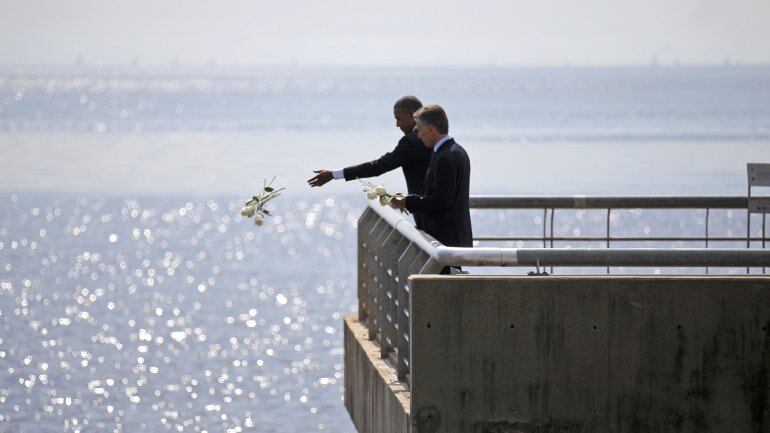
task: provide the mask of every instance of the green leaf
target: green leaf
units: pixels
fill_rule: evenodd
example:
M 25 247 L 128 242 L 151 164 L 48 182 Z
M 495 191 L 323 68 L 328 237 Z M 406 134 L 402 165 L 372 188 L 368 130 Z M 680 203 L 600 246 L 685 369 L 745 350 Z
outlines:
M 267 186 L 263 189 L 267 192 L 272 192 L 275 190 L 271 187 Z
M 264 209 L 261 211 L 266 215 L 270 215 L 270 212 L 268 210 Z

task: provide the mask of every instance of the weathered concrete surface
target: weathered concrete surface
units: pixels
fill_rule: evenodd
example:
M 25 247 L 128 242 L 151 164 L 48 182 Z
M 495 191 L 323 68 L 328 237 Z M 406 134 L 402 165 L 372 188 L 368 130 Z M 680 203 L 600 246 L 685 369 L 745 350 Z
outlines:
M 410 403 L 409 394 L 404 385 L 397 380 L 396 371 L 381 358 L 379 347 L 367 338 L 367 329 L 354 317 L 347 317 L 344 321 L 345 369 L 345 405 L 359 433 L 406 433 L 410 431 L 409 412 Z
M 770 432 L 768 371 L 770 367 L 770 277 L 525 277 L 415 276 L 411 278 L 412 362 L 412 431 L 416 433 L 449 432 L 501 433 L 506 432 Z

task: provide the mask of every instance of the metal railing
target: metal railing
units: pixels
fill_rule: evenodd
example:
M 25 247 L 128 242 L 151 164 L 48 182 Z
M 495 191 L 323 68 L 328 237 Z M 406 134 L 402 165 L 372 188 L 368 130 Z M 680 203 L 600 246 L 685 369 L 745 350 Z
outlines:
M 763 250 L 767 244 L 766 214 L 761 214 L 761 235 L 752 237 L 750 231 L 750 213 L 747 212 L 746 237 L 714 236 L 710 233 L 711 210 L 747 210 L 749 201 L 747 197 L 726 196 L 642 197 L 521 197 L 475 196 L 470 198 L 470 207 L 476 209 L 538 209 L 542 211 L 542 236 L 474 236 L 475 241 L 540 241 L 543 247 L 553 249 L 555 242 L 602 242 L 608 250 L 613 243 L 648 242 L 701 242 L 707 250 L 713 242 L 745 241 L 748 249 L 752 242 L 760 242 Z M 703 236 L 615 236 L 611 232 L 613 211 L 631 209 L 683 210 L 694 209 L 705 211 Z M 574 261 L 564 260 L 565 254 L 528 249 L 524 255 L 531 257 L 536 253 L 541 260 L 532 263 L 525 261 L 520 265 L 545 266 L 601 266 L 606 263 L 606 272 L 610 274 L 610 266 L 683 266 L 692 260 L 682 259 L 668 260 L 671 256 L 662 252 L 638 251 L 634 253 L 625 248 L 621 251 L 606 253 L 577 253 L 581 256 Z M 555 236 L 554 225 L 557 210 L 590 210 L 601 210 L 605 212 L 603 236 Z M 727 263 L 725 253 L 713 252 L 701 254 L 694 250 L 675 253 L 678 257 L 699 258 L 698 262 L 705 264 L 705 273 L 709 274 L 709 266 L 737 266 Z M 737 258 L 730 249 L 726 251 L 730 257 Z M 509 264 L 490 266 L 513 266 Z M 739 258 L 737 262 L 741 262 L 746 258 Z M 746 266 L 754 266 L 746 261 Z M 661 260 L 652 260 L 657 256 Z
M 381 357 L 386 358 L 393 355 L 391 362 L 395 365 L 399 379 L 404 380 L 409 370 L 409 349 L 410 341 L 408 276 L 415 274 L 434 274 L 440 272 L 441 268 L 432 257 L 433 249 L 440 244 L 415 228 L 389 208 L 383 208 L 378 204 L 367 208 L 358 221 L 358 280 L 359 320 L 366 323 L 370 340 L 376 339 L 379 344 Z
M 486 241 L 508 241 L 512 240 L 535 241 L 542 241 L 544 249 L 549 242 L 552 248 L 555 241 L 575 241 L 579 242 L 604 241 L 609 248 L 610 242 L 651 241 L 703 241 L 706 248 L 710 242 L 725 241 L 761 241 L 763 249 L 767 240 L 765 214 L 761 215 L 762 227 L 761 237 L 751 237 L 749 232 L 745 238 L 718 236 L 710 236 L 710 212 L 715 209 L 737 209 L 746 210 L 748 201 L 746 197 L 593 197 L 513 197 L 475 196 L 470 198 L 470 207 L 476 209 L 539 209 L 543 211 L 542 236 L 519 237 L 501 236 L 476 236 L 473 240 Z M 704 236 L 662 236 L 624 237 L 612 236 L 611 231 L 612 211 L 623 209 L 701 209 L 705 211 Z M 556 211 L 565 209 L 584 209 L 606 210 L 605 236 L 582 237 L 578 236 L 554 236 L 554 224 Z
M 471 197 L 471 207 L 477 209 L 538 209 L 544 212 L 542 237 L 479 236 L 474 240 L 541 240 L 544 248 L 464 248 L 444 246 L 416 228 L 392 209 L 371 201 L 358 221 L 358 283 L 359 319 L 367 325 L 369 339 L 379 342 L 381 357 L 390 359 L 396 369 L 399 380 L 408 380 L 410 360 L 410 321 L 408 276 L 416 274 L 437 274 L 446 266 L 494 266 L 563 267 L 608 267 L 618 266 L 641 267 L 770 267 L 770 250 L 765 250 L 765 220 L 762 214 L 762 237 L 748 237 L 748 241 L 761 241 L 763 249 L 726 249 L 708 248 L 709 242 L 723 240 L 740 241 L 745 238 L 709 236 L 709 214 L 712 209 L 746 209 L 747 197 L 559 197 L 543 198 L 521 197 Z M 706 213 L 704 236 L 628 237 L 611 236 L 611 215 L 615 209 L 704 209 Z M 555 212 L 560 209 L 605 209 L 607 217 L 605 237 L 554 237 L 553 223 Z M 704 248 L 610 248 L 611 242 L 636 241 L 668 241 L 704 241 Z M 605 241 L 606 248 L 554 248 L 554 242 L 562 239 L 572 241 Z

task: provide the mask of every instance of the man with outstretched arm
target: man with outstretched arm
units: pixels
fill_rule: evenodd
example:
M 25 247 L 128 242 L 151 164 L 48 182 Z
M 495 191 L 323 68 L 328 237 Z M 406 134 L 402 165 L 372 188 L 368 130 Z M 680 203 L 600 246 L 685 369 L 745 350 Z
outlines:
M 319 187 L 334 179 L 344 179 L 348 181 L 363 178 L 375 177 L 397 168 L 401 167 L 406 181 L 407 189 L 410 194 L 422 194 L 426 172 L 431 159 L 432 152 L 419 140 L 413 115 L 422 105 L 421 101 L 415 96 L 405 96 L 398 100 L 394 105 L 393 109 L 396 125 L 404 134 L 394 149 L 375 160 L 337 170 L 314 170 L 315 175 L 307 181 L 311 187 Z M 417 228 L 423 228 L 420 215 L 414 214 L 415 221 Z

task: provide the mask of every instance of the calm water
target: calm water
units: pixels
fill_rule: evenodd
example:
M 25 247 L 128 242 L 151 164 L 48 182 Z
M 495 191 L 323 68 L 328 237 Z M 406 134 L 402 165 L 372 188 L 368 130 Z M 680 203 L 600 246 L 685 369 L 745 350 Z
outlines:
M 358 214 L 348 203 L 331 200 L 294 202 L 261 229 L 237 216 L 236 203 L 228 200 L 136 199 L 90 199 L 54 196 L 4 195 L 0 213 L 0 431 L 39 431 L 40 424 L 57 431 L 135 431 L 139 429 L 185 431 L 352 431 L 342 405 L 342 316 L 354 312 L 353 272 L 355 223 Z
M 595 69 L 555 68 L 551 69 L 407 71 L 390 70 L 178 71 L 98 70 L 0 71 L 0 410 L 0 432 L 74 431 L 280 432 L 355 431 L 342 405 L 342 316 L 355 312 L 355 223 L 365 202 L 354 184 L 337 183 L 312 192 L 303 185 L 313 168 L 336 167 L 377 156 L 399 138 L 389 111 L 393 101 L 406 92 L 446 105 L 454 134 L 467 148 L 473 161 L 472 193 L 506 194 L 745 194 L 745 162 L 770 162 L 770 68 L 657 68 Z M 705 226 L 703 211 L 671 213 L 617 212 L 612 222 L 615 235 L 701 234 Z M 237 215 L 241 203 L 266 177 L 275 175 L 291 190 L 274 203 L 275 217 L 259 228 Z M 474 212 L 474 229 L 478 235 L 504 234 L 539 235 L 542 213 Z M 558 214 L 556 235 L 597 235 L 605 228 L 602 211 Z M 712 212 L 711 235 L 744 237 L 745 212 Z M 382 177 L 389 190 L 404 188 L 398 172 Z

